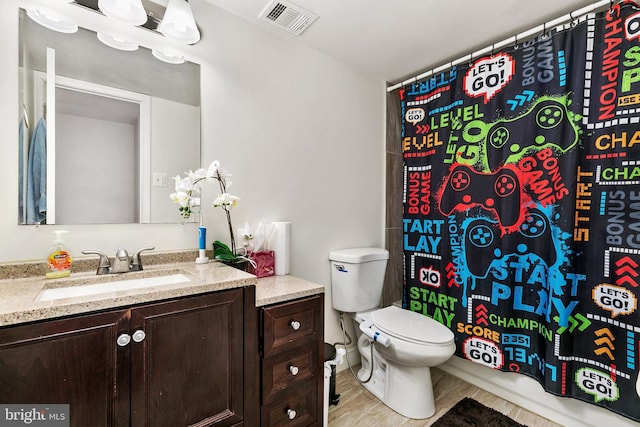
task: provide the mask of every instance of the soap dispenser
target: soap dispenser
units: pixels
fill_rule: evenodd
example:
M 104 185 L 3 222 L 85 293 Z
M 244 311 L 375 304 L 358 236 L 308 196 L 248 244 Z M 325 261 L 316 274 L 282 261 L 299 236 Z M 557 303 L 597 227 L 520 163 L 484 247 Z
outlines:
M 71 272 L 72 259 L 70 253 L 62 239 L 62 234 L 68 232 L 63 230 L 58 230 L 53 232 L 56 234 L 56 239 L 49 249 L 47 259 L 48 272 L 46 274 L 46 278 L 60 278 L 69 276 Z

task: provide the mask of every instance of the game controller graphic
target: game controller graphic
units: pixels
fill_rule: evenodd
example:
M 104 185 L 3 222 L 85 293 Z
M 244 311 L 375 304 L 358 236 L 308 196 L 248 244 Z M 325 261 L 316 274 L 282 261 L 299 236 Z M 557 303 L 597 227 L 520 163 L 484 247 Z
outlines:
M 509 227 L 518 224 L 521 216 L 521 188 L 517 174 L 512 170 L 506 167 L 489 174 L 478 172 L 465 165 L 456 165 L 450 172 L 443 187 L 439 205 L 441 213 L 448 217 L 454 210 L 465 210 L 478 205 L 487 210 L 494 212 L 502 226 Z
M 485 144 L 487 163 L 490 170 L 494 170 L 502 164 L 516 163 L 525 155 L 533 150 L 537 151 L 547 148 L 564 153 L 569 149 L 574 146 L 578 139 L 576 131 L 569 118 L 565 105 L 555 99 L 546 99 L 536 104 L 533 108 L 516 118 L 497 121 L 488 129 Z M 531 135 L 531 129 L 535 129 L 534 136 L 524 139 L 524 135 Z
M 539 209 L 532 209 L 519 229 L 519 232 L 508 234 L 500 238 L 500 232 L 496 227 L 496 223 L 485 219 L 478 219 L 470 223 L 465 231 L 464 239 L 467 267 L 470 273 L 477 277 L 484 278 L 488 275 L 489 268 L 494 261 L 501 259 L 510 255 L 525 256 L 535 255 L 546 263 L 547 268 L 556 263 L 557 257 L 555 247 L 552 242 L 551 225 L 547 217 Z M 536 248 L 543 248 L 543 253 L 535 253 Z

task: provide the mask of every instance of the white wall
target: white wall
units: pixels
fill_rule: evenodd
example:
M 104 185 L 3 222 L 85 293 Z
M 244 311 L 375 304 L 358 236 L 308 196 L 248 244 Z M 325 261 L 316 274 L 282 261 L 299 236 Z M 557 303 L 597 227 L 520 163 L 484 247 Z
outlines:
M 225 14 L 215 14 L 206 20 L 211 26 L 208 49 L 214 52 L 213 65 L 202 73 L 202 157 L 205 164 L 217 158 L 233 175 L 231 193 L 241 198 L 240 204 L 232 213 L 235 227 L 241 227 L 244 221 L 292 221 L 291 274 L 326 286 L 325 301 L 326 327 L 325 342 L 341 341 L 336 312 L 331 309 L 330 276 L 328 251 L 344 247 L 384 245 L 384 82 L 371 79 L 364 74 L 324 55 L 300 46 L 290 36 L 277 34 Z M 209 240 L 229 240 L 222 212 L 211 209 L 206 214 L 206 222 L 210 229 Z
M 256 27 L 201 0 L 191 0 L 191 4 L 202 31 L 202 41 L 193 49 L 202 65 L 202 167 L 217 158 L 234 176 L 230 191 L 241 198 L 240 206 L 232 214 L 234 225 L 239 228 L 245 221 L 280 220 L 293 222 L 291 274 L 327 286 L 326 342 L 340 341 L 337 317 L 330 307 L 330 278 L 328 252 L 335 248 L 365 245 L 383 246 L 384 166 L 384 82 L 370 78 L 353 68 L 295 43 L 291 36 Z M 18 0 L 3 0 L 0 4 L 0 56 L 4 59 L 0 66 L 0 144 L 4 144 L 0 173 L 5 199 L 0 210 L 0 262 L 42 259 L 54 236 L 50 232 L 58 226 L 17 226 L 18 110 Z M 136 225 L 64 226 L 72 232 L 64 237 L 76 256 L 84 249 L 98 249 L 112 255 L 119 246 L 132 250 L 154 244 L 157 250 L 197 249 L 197 230 L 194 225 Z M 222 212 L 210 207 L 205 216 L 209 246 L 214 239 L 229 241 Z M 208 204 L 214 197 L 213 191 L 204 200 Z

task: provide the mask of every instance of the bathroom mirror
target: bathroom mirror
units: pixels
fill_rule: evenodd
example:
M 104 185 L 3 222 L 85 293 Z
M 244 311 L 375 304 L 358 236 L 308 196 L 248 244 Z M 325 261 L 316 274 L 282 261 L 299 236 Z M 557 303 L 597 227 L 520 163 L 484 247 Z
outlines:
M 19 35 L 20 116 L 19 129 L 19 224 L 35 224 L 180 223 L 182 219 L 175 204 L 168 197 L 173 191 L 173 177 L 200 165 L 200 66 L 194 63 L 170 64 L 156 59 L 148 49 L 141 47 L 135 51 L 123 51 L 109 47 L 98 40 L 95 32 L 80 27 L 77 33 L 67 34 L 50 30 L 36 23 L 21 8 Z M 33 197 L 34 185 L 45 189 L 40 197 Z M 45 152 L 47 161 L 40 161 L 39 155 Z

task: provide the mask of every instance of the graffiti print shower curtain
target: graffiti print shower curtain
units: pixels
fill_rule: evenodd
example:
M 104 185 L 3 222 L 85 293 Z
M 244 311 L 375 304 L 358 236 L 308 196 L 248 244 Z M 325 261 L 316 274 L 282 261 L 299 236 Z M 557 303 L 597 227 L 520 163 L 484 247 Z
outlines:
M 456 355 L 498 370 L 517 372 L 536 378 L 549 393 L 575 398 L 604 407 L 635 420 L 640 420 L 640 398 L 636 390 L 639 364 L 640 320 L 637 309 L 640 276 L 640 8 L 629 0 L 603 12 L 586 16 L 512 47 L 473 60 L 401 89 L 404 172 L 404 248 L 405 270 L 404 307 L 439 320 L 456 333 Z

